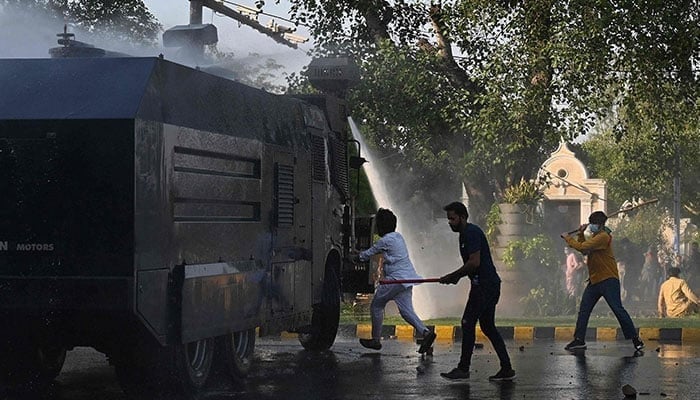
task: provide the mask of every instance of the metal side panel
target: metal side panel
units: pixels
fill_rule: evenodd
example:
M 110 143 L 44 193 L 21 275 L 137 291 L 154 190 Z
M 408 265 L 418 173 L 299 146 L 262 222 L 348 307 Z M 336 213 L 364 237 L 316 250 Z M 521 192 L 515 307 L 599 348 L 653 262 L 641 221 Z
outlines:
M 266 308 L 267 291 L 270 286 L 270 276 L 261 267 L 260 263 L 255 261 L 236 262 L 189 265 L 184 266 L 180 305 L 181 343 L 187 343 L 204 338 L 213 337 L 232 332 L 254 328 L 260 325 L 261 314 Z
M 158 340 L 161 344 L 166 345 L 169 329 L 170 317 L 173 313 L 169 308 L 169 292 L 168 294 L 170 272 L 168 268 L 158 270 L 138 271 L 137 276 L 137 281 L 135 293 L 136 299 L 136 312 L 151 332 Z

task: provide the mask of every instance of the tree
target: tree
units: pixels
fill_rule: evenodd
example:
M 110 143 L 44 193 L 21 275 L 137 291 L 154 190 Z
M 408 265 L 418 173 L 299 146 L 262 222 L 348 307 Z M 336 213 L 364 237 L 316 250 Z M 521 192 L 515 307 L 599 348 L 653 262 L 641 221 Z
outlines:
M 161 25 L 154 16 L 147 8 L 142 0 L 0 0 L 0 5 L 9 9 L 31 12 L 44 11 L 49 13 L 62 22 L 66 21 L 74 24 L 87 32 L 96 34 L 110 40 L 115 40 L 130 43 L 153 45 L 158 44 L 158 36 L 162 29 Z
M 310 25 L 320 54 L 350 52 L 361 64 L 363 81 L 350 98 L 354 116 L 363 122 L 370 140 L 383 150 L 403 154 L 394 164 L 401 169 L 420 167 L 426 178 L 452 176 L 465 182 L 474 216 L 485 215 L 493 192 L 500 195 L 507 184 L 536 175 L 539 166 L 562 136 L 571 139 L 588 132 L 603 120 L 614 118 L 618 141 L 650 121 L 666 125 L 665 136 L 671 125 L 690 131 L 696 129 L 698 80 L 698 8 L 695 1 L 655 2 L 584 0 L 521 0 L 463 1 L 350 0 L 338 1 L 295 0 L 291 11 L 300 23 Z M 673 108 L 659 100 L 678 95 Z M 659 106 L 656 113 L 648 113 L 648 104 Z M 683 115 L 674 113 L 685 108 Z
M 285 92 L 286 87 L 275 82 L 279 75 L 277 73 L 285 67 L 278 63 L 275 59 L 269 58 L 264 59 L 259 53 L 249 53 L 246 61 L 244 61 L 231 52 L 225 52 L 218 49 L 215 44 L 207 47 L 206 52 L 209 61 L 216 63 L 217 70 L 221 71 L 225 77 L 230 78 L 250 86 L 258 88 L 276 94 L 281 94 Z

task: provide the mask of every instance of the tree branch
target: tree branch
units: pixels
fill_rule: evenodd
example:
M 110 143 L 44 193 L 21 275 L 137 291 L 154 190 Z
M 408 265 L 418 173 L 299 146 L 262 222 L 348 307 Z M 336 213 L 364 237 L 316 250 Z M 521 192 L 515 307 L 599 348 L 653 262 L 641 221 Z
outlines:
M 449 80 L 455 86 L 467 88 L 472 93 L 477 91 L 478 87 L 476 83 L 470 79 L 466 72 L 459 66 L 455 60 L 451 47 L 451 42 L 447 35 L 447 29 L 442 18 L 442 11 L 439 5 L 433 4 L 430 6 L 429 17 L 434 30 L 437 43 L 437 55 L 442 61 Z

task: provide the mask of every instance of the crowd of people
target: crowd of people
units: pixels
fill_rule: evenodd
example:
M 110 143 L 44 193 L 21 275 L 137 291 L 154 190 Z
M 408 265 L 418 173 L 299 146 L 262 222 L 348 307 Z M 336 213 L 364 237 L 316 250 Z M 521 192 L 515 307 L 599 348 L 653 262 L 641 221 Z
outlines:
M 655 299 L 659 317 L 681 317 L 698 312 L 700 301 L 691 288 L 700 276 L 700 253 L 697 243 L 692 243 L 688 258 L 678 255 L 668 262 L 669 257 L 660 255 L 651 247 L 638 259 L 632 258 L 634 246 L 627 240 L 623 239 L 613 245 L 612 230 L 606 225 L 607 215 L 601 211 L 595 211 L 589 217 L 588 223 L 582 224 L 576 231 L 562 233 L 561 238 L 565 241 L 564 288 L 568 296 L 579 303 L 573 339 L 564 349 L 574 352 L 586 349 L 586 336 L 589 319 L 594 308 L 601 298 L 605 300 L 619 322 L 624 337 L 631 341 L 636 351 L 643 350 L 644 344 L 630 315 L 622 304 L 625 299 L 651 300 Z M 500 370 L 488 379 L 494 381 L 510 381 L 516 377 L 506 346 L 495 324 L 495 310 L 500 297 L 501 280 L 494 264 L 488 239 L 480 227 L 468 222 L 469 215 L 464 203 L 454 202 L 444 207 L 450 229 L 459 235 L 458 242 L 462 265 L 436 280 L 445 285 L 456 284 L 463 278 L 468 278 L 471 283 L 461 321 L 462 339 L 459 363 L 454 369 L 439 375 L 449 380 L 469 380 L 477 323 L 492 344 L 500 364 Z M 437 336 L 435 332 L 427 327 L 413 309 L 412 290 L 414 284 L 429 281 L 418 275 L 410 259 L 405 241 L 400 233 L 396 232 L 397 219 L 391 210 L 379 208 L 375 217 L 376 230 L 380 238 L 368 249 L 350 254 L 350 260 L 356 263 L 381 254 L 383 261 L 382 270 L 384 278 L 376 288 L 371 304 L 372 327 L 371 338 L 360 338 L 360 344 L 369 349 L 380 350 L 384 312 L 387 303 L 392 300 L 397 304 L 401 317 L 413 327 L 421 342 L 418 352 L 422 354 L 428 353 Z
M 643 251 L 635 252 L 635 247 L 626 238 L 615 243 L 617 268 L 619 273 L 621 299 L 644 308 L 649 312 L 655 311 L 661 317 L 680 317 L 698 313 L 699 309 L 697 295 L 700 291 L 700 250 L 697 242 L 691 242 L 687 255 L 674 255 L 666 249 L 659 251 L 652 245 Z M 587 256 L 566 246 L 564 255 L 565 259 L 563 266 L 563 284 L 565 292 L 573 299 L 579 299 L 585 286 L 584 282 L 588 279 L 587 268 Z

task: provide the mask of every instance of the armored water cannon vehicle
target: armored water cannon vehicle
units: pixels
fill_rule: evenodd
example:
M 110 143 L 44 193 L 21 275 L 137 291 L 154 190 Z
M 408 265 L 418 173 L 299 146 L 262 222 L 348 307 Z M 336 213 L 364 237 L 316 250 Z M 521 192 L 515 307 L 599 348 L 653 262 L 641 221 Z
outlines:
M 275 95 L 156 57 L 62 57 L 47 59 L 0 59 L 0 254 L 0 383 L 21 392 L 42 390 L 60 372 L 67 350 L 77 346 L 91 346 L 107 355 L 126 391 L 137 393 L 170 390 L 190 396 L 203 389 L 212 370 L 224 370 L 233 380 L 244 378 L 249 369 L 257 333 L 298 332 L 301 344 L 309 350 L 326 350 L 334 343 L 339 321 L 341 291 L 356 292 L 368 289 L 367 277 L 358 280 L 354 266 L 343 261 L 349 249 L 353 215 L 349 206 L 347 132 L 343 112 L 327 107 L 343 100 L 325 95 L 297 97 Z

